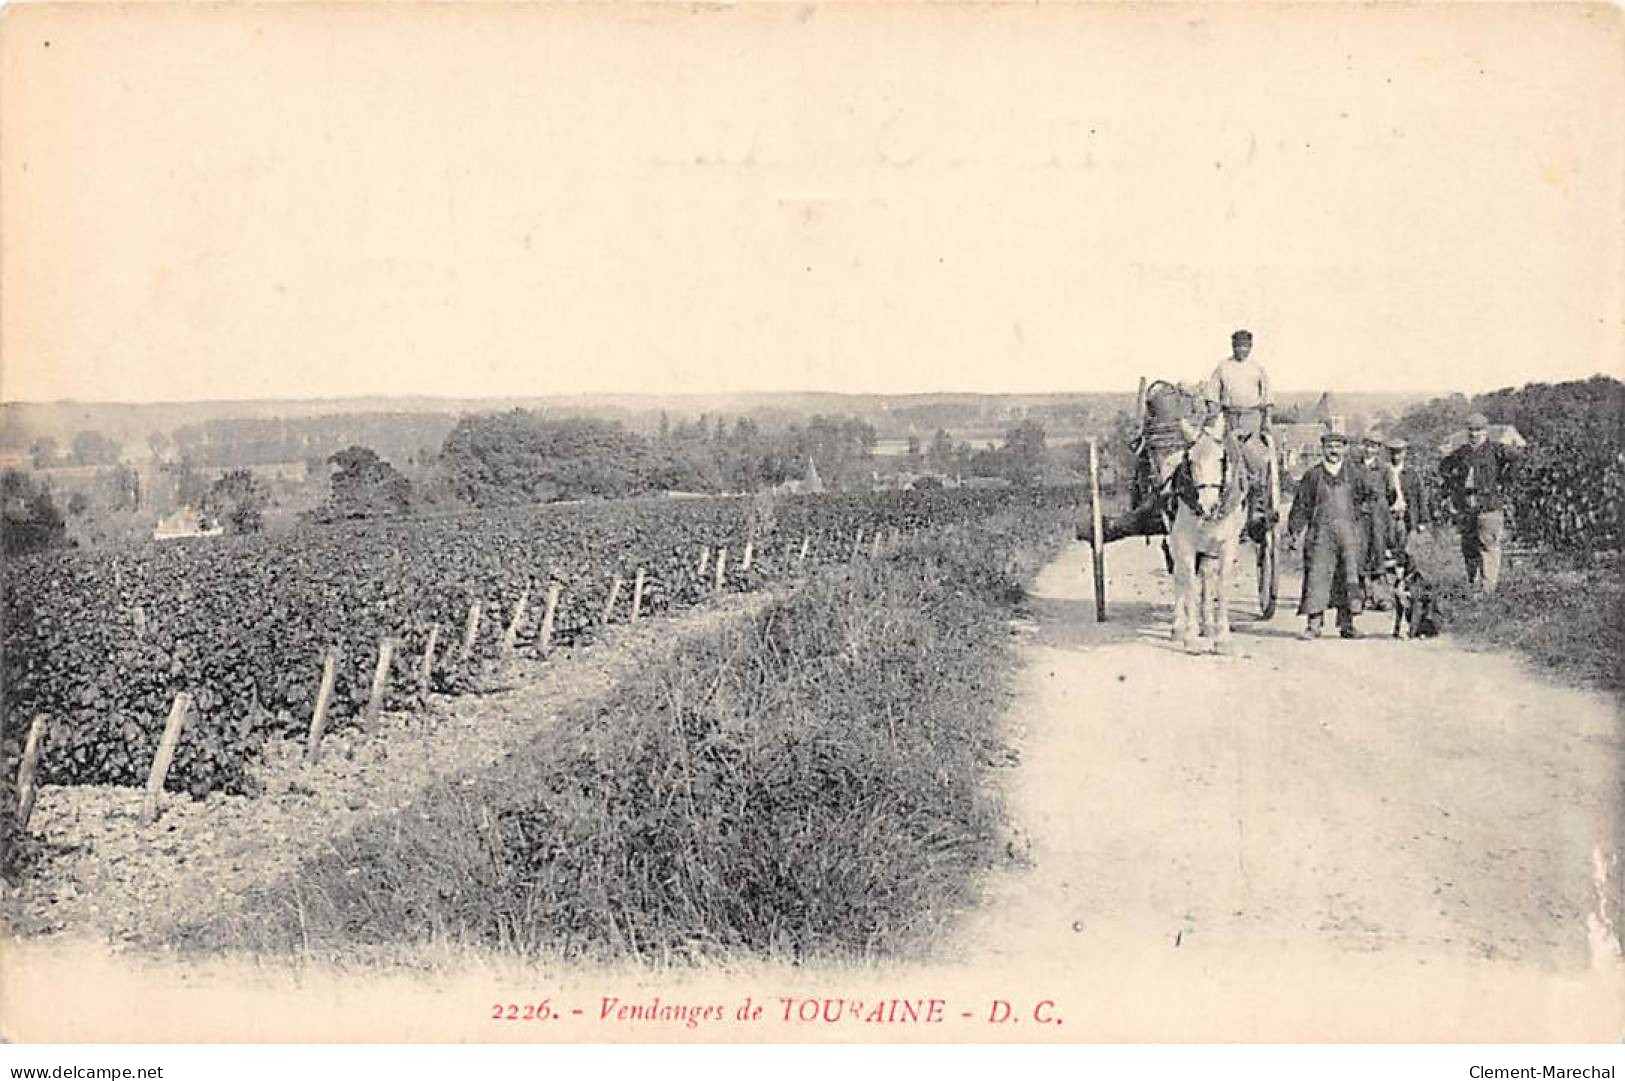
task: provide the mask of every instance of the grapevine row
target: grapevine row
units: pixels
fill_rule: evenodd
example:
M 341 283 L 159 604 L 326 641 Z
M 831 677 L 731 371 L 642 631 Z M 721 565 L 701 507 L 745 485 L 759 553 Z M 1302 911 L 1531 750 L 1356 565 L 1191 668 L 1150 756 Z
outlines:
M 1051 506 L 1060 514 L 1077 499 L 1071 490 L 1049 489 L 750 499 L 661 500 L 561 506 L 314 528 L 289 535 L 172 542 L 119 552 L 50 554 L 13 561 L 4 584 L 4 672 L 8 734 L 25 730 L 36 715 L 52 719 L 39 772 L 43 784 L 142 784 L 176 694 L 191 695 L 192 714 L 168 775 L 170 786 L 197 794 L 247 791 L 251 758 L 266 739 L 304 735 L 310 723 L 326 654 L 337 652 L 327 725 L 353 724 L 369 699 L 382 640 L 396 644 L 385 679 L 387 707 L 411 707 L 423 689 L 418 677 L 431 632 L 439 642 L 430 669 L 430 687 L 451 693 L 465 687 L 481 660 L 497 655 L 511 625 L 522 643 L 535 643 L 548 585 L 557 586 L 551 644 L 589 642 L 604 617 L 606 596 L 616 574 L 629 585 L 642 570 L 641 613 L 653 616 L 695 605 L 718 588 L 714 566 L 701 567 L 702 550 L 733 553 L 723 588 L 741 591 L 812 565 L 848 559 L 880 531 L 911 531 L 981 517 L 1023 502 Z M 519 626 L 512 619 L 521 595 L 530 601 Z M 475 629 L 466 664 L 461 649 L 467 627 Z M 475 601 L 482 612 L 477 627 L 468 620 Z M 748 543 L 753 553 L 747 570 L 741 557 Z

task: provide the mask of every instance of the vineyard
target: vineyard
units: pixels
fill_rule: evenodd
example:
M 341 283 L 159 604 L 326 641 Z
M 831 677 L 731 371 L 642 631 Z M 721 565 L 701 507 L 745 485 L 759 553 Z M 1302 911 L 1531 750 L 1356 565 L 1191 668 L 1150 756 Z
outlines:
M 1069 488 L 766 499 L 653 500 L 561 506 L 311 529 L 281 538 L 250 537 L 151 545 L 115 553 L 43 555 L 10 561 L 4 589 L 4 676 L 8 760 L 34 717 L 49 721 L 38 773 L 41 784 L 143 784 L 176 695 L 190 694 L 192 706 L 168 773 L 168 787 L 196 794 L 246 791 L 252 758 L 267 739 L 305 736 L 324 683 L 324 657 L 337 657 L 325 701 L 329 729 L 356 723 L 378 687 L 385 708 L 409 708 L 430 690 L 453 693 L 473 687 L 482 666 L 512 649 L 544 657 L 549 647 L 588 643 L 602 624 L 689 608 L 722 590 L 740 591 L 899 544 L 917 531 L 975 519 L 1020 505 L 1050 507 L 1060 514 L 1078 498 Z
M 1625 451 L 1617 444 L 1596 446 L 1533 446 L 1514 478 L 1515 529 L 1520 539 L 1562 551 L 1616 551 L 1625 546 Z

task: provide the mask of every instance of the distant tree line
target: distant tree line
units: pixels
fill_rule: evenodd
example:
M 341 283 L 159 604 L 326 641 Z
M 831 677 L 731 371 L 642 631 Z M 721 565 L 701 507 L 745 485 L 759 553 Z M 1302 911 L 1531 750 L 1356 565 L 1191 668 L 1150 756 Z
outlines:
M 448 413 L 396 413 L 336 414 L 312 417 L 221 418 L 178 428 L 169 434 L 153 433 L 148 442 L 156 456 L 185 457 L 201 467 L 236 467 L 301 461 L 318 467 L 334 454 L 353 446 L 367 446 L 386 458 L 405 463 L 433 453 L 456 423 L 456 417 Z
M 67 454 L 62 451 L 53 437 L 46 435 L 34 440 L 30 447 L 30 458 L 35 469 L 117 465 L 122 459 L 122 447 L 115 441 L 96 431 L 82 431 L 75 435 Z
M 653 437 L 640 434 L 615 421 L 577 417 L 555 418 L 522 410 L 463 417 L 447 437 L 436 463 L 435 482 L 458 501 L 479 507 L 586 498 L 612 498 L 672 490 L 711 492 L 752 491 L 805 477 L 809 461 L 823 478 L 838 478 L 871 461 L 876 441 L 874 428 L 858 418 L 817 417 L 769 432 L 748 417 L 684 419 L 675 424 L 663 416 Z

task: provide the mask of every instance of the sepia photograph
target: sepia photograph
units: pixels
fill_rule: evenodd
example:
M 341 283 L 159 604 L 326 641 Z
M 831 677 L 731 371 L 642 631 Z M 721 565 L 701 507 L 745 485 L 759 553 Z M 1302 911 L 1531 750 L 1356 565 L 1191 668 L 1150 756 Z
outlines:
M 1625 1024 L 1625 14 L 1607 4 L 608 3 L 14 3 L 0 8 L 0 1036 L 18 1064 L 31 1045 L 357 1044 L 1562 1045 L 1470 1076 L 1614 1077 Z

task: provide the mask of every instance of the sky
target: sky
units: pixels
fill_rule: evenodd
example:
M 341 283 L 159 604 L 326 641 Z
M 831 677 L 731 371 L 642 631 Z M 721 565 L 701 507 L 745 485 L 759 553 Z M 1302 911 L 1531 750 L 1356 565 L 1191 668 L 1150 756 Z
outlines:
M 0 399 L 145 401 L 415 394 L 473 397 L 591 392 L 844 391 L 1132 391 L 1139 377 L 1197 379 L 1227 353 L 1230 330 L 1245 325 L 1279 388 L 1462 392 L 1625 371 L 1625 64 L 1621 11 L 1604 6 L 1103 7 L 974 5 L 28 7 L 11 5 L 0 28 Z

